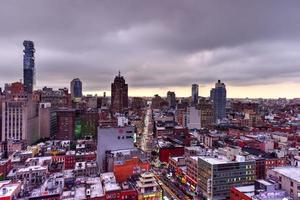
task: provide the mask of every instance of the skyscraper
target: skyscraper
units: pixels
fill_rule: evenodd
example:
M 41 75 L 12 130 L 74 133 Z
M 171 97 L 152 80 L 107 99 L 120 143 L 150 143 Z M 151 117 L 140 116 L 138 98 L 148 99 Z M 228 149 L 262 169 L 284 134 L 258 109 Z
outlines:
M 77 98 L 81 98 L 82 96 L 82 83 L 80 79 L 78 78 L 74 79 L 73 79 L 70 84 L 71 97 L 72 99 Z
M 111 106 L 112 112 L 116 112 L 123 113 L 126 108 L 128 108 L 128 86 L 125 82 L 125 80 L 123 76 L 122 77 L 119 71 L 118 77 L 117 75 L 114 80 L 114 81 L 111 85 Z
M 215 84 L 215 88 L 211 89 L 210 96 L 210 97 L 213 102 L 214 118 L 215 122 L 217 122 L 217 120 L 220 120 L 226 117 L 226 89 L 225 84 L 218 80 L 219 81 Z
M 24 88 L 25 92 L 32 93 L 34 84 L 35 82 L 35 61 L 34 54 L 35 52 L 34 45 L 33 41 L 25 40 L 23 43 L 23 44 L 25 48 L 23 51 L 24 52 L 23 61 L 23 70 Z
M 195 104 L 193 105 L 197 104 L 198 100 L 199 92 L 199 85 L 197 84 L 192 84 L 192 104 Z
M 175 92 L 168 91 L 167 94 L 167 99 L 169 107 L 175 108 L 176 106 L 176 97 Z

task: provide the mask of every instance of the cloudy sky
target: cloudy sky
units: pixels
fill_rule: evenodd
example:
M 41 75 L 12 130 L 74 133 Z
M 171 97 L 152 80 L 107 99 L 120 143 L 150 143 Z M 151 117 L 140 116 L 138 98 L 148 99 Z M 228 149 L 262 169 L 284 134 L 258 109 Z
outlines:
M 100 93 L 110 90 L 110 84 L 120 69 L 129 85 L 129 94 L 133 96 L 151 96 L 157 93 L 163 95 L 169 90 L 175 91 L 178 96 L 190 96 L 192 82 L 200 84 L 200 95 L 207 96 L 210 89 L 219 78 L 226 83 L 229 97 L 300 97 L 300 1 L 254 0 L 249 1 L 229 0 L 102 0 L 29 0 L 24 1 L 10 0 L 1 0 L 0 8 L 0 86 L 7 82 L 17 81 L 22 78 L 22 43 L 24 39 L 34 40 L 36 50 L 36 66 L 37 88 L 48 86 L 56 88 L 69 86 L 69 82 L 74 78 L 78 77 L 83 81 L 85 93 Z

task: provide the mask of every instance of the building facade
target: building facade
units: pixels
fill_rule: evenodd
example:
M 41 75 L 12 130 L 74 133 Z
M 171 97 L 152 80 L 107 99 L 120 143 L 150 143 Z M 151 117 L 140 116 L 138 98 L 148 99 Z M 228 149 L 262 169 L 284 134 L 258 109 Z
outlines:
M 74 139 L 75 131 L 75 110 L 73 109 L 62 109 L 57 111 L 57 132 L 55 136 L 56 139 L 63 140 L 70 140 Z
M 222 200 L 230 197 L 230 191 L 231 187 L 236 186 L 241 186 L 249 184 L 253 184 L 256 178 L 255 175 L 255 161 L 241 161 L 243 162 L 230 161 L 224 158 L 209 157 L 199 156 L 198 159 L 198 186 L 204 197 L 211 200 Z
M 176 106 L 176 97 L 175 92 L 168 91 L 167 94 L 167 98 L 168 104 L 170 108 L 175 108 Z
M 2 141 L 11 140 L 19 140 L 26 141 L 29 145 L 39 139 L 38 125 L 38 121 L 37 104 L 31 100 L 21 99 L 9 99 L 2 102 Z

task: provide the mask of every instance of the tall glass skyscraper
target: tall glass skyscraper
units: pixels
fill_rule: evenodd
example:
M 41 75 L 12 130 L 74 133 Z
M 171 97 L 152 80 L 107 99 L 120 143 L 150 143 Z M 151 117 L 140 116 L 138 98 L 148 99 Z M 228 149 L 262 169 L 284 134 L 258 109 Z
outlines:
M 82 96 L 82 83 L 80 79 L 78 78 L 72 80 L 70 86 L 72 100 L 74 98 L 81 98 Z
M 210 97 L 213 102 L 214 116 L 215 123 L 216 122 L 226 117 L 226 89 L 225 84 L 218 80 L 219 81 L 215 84 L 215 88 L 211 89 Z
M 35 61 L 34 54 L 35 52 L 34 45 L 33 41 L 26 40 L 23 42 L 23 46 L 26 48 L 22 51 L 24 52 L 23 61 L 23 72 L 24 86 L 24 90 L 29 93 L 31 93 L 33 92 L 33 88 L 35 81 Z
M 199 85 L 197 84 L 192 84 L 192 104 L 194 105 L 198 103 L 199 91 Z

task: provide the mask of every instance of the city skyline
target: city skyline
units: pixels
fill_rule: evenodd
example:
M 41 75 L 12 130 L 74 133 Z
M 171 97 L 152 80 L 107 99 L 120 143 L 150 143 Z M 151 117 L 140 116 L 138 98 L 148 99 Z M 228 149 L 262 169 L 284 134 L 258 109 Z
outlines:
M 10 23 L 3 22 L 2 32 L 0 36 L 1 45 L 0 52 L 0 88 L 6 83 L 18 81 L 22 78 L 22 62 L 23 40 L 32 40 L 35 44 L 35 52 L 36 88 L 47 86 L 56 88 L 63 87 L 68 87 L 71 80 L 77 77 L 82 80 L 84 94 L 102 94 L 105 90 L 109 96 L 110 83 L 120 69 L 129 87 L 128 92 L 129 96 L 152 96 L 156 94 L 166 97 L 167 91 L 175 91 L 177 97 L 191 96 L 190 88 L 193 83 L 199 84 L 200 96 L 209 96 L 209 92 L 216 80 L 220 79 L 226 84 L 229 98 L 259 98 L 298 97 L 300 83 L 299 56 L 300 49 L 298 47 L 300 28 L 294 25 L 297 21 L 299 2 L 286 3 L 266 1 L 237 2 L 229 7 L 227 3 L 218 3 L 218 7 L 214 1 L 175 1 L 159 4 L 154 2 L 130 1 L 123 6 L 107 1 L 100 2 L 94 1 L 88 4 L 76 1 L 69 7 L 70 2 L 52 1 L 45 2 L 31 1 L 22 2 L 12 1 L 2 1 L 0 5 L 0 21 L 9 19 Z M 132 6 L 136 7 L 136 13 L 132 13 Z M 36 12 L 26 12 L 32 8 Z M 54 18 L 50 13 L 56 12 Z M 9 15 L 14 12 L 14 16 Z

